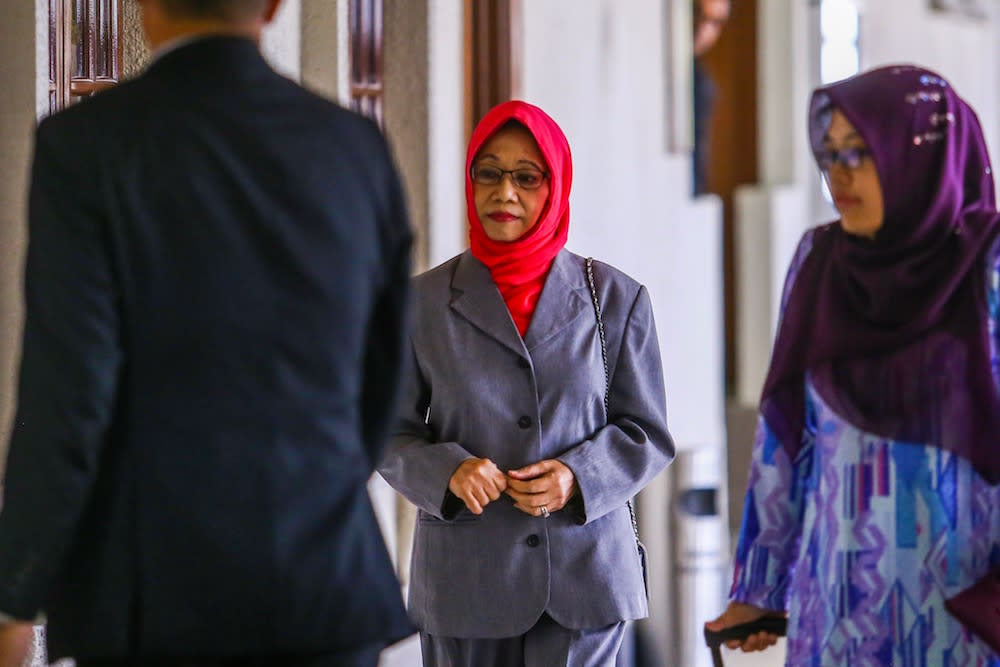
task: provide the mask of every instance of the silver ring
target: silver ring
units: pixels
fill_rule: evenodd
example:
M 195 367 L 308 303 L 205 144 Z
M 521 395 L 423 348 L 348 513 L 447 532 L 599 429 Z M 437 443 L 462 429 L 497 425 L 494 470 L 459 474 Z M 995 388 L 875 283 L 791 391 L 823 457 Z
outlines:
M 548 518 L 550 515 L 550 513 L 545 505 L 539 506 L 540 516 L 544 518 Z

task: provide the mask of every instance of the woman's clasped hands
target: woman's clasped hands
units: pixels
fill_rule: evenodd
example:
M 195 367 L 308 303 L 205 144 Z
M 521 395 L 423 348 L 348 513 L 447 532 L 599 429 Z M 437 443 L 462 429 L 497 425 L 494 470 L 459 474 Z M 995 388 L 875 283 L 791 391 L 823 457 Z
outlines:
M 454 495 L 463 501 L 470 512 L 479 516 L 487 505 L 505 494 L 514 500 L 516 509 L 533 516 L 546 516 L 563 508 L 578 491 L 575 475 L 569 467 L 556 459 L 546 459 L 506 473 L 500 470 L 493 461 L 483 458 L 469 458 L 462 462 L 451 477 L 448 488 Z

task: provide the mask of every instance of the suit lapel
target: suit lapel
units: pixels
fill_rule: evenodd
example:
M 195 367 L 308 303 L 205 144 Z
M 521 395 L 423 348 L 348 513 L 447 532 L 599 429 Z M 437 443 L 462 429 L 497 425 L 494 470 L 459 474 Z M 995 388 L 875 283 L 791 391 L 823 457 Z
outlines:
M 486 266 L 466 251 L 461 257 L 452 280 L 452 287 L 457 293 L 449 304 L 453 310 L 483 332 L 523 357 L 527 358 L 527 351 L 507 307 Z
M 555 258 L 538 301 L 533 317 L 525 336 L 525 344 L 529 351 L 536 348 L 558 334 L 584 313 L 594 314 L 583 268 L 574 261 L 574 255 L 563 249 Z

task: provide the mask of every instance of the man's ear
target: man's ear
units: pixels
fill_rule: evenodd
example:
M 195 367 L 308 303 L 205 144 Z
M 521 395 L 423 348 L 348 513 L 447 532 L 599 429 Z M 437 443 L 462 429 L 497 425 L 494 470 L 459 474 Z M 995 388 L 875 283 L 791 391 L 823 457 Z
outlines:
M 269 23 L 272 22 L 281 4 L 282 0 L 268 0 L 266 12 L 263 18 L 265 23 Z

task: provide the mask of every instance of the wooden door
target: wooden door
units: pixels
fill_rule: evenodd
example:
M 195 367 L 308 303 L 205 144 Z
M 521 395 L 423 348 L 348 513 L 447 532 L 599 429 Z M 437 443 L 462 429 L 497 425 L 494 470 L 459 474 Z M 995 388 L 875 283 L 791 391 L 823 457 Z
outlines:
M 121 0 L 49 0 L 49 92 L 50 112 L 58 111 L 81 99 L 118 83 L 122 76 L 122 38 L 121 25 L 122 13 Z
M 520 67 L 518 56 L 520 41 L 520 9 L 519 0 L 465 0 L 465 59 L 466 135 L 467 139 L 476 124 L 490 108 L 517 95 Z
M 727 394 L 731 395 L 735 390 L 736 349 L 735 320 L 736 277 L 733 208 L 733 193 L 739 185 L 757 183 L 757 0 L 740 0 L 732 2 L 731 16 L 718 41 L 700 60 L 716 85 L 716 93 L 709 128 L 709 156 L 707 174 L 707 190 L 721 196 L 724 207 L 724 254 L 726 382 Z
M 384 28 L 383 0 L 350 0 L 349 9 L 350 71 L 350 85 L 351 109 L 376 120 L 384 129 Z

